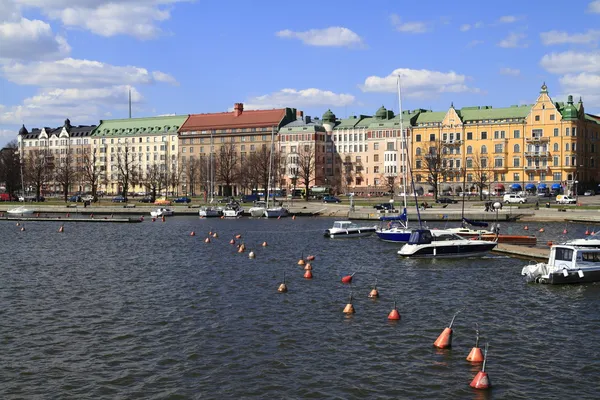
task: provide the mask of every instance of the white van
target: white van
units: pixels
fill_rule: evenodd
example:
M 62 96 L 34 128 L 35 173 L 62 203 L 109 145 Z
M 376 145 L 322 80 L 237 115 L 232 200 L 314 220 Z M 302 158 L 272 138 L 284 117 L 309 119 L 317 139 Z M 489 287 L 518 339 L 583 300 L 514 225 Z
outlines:
M 556 198 L 556 203 L 559 204 L 576 204 L 576 199 L 570 196 L 566 195 L 557 195 Z
M 505 194 L 503 198 L 503 202 L 506 204 L 513 203 L 523 204 L 527 202 L 527 199 L 521 195 L 517 194 Z

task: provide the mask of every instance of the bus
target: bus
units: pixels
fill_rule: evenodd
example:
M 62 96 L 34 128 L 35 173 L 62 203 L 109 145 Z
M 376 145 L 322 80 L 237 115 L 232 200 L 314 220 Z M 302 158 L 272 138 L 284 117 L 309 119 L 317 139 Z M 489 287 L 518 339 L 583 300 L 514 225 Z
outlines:
M 272 198 L 277 198 L 286 197 L 287 193 L 287 191 L 284 187 L 283 189 L 271 189 L 269 192 L 269 197 Z M 261 188 L 262 189 L 253 189 L 252 192 L 253 195 L 257 195 L 264 199 L 265 195 L 265 190 Z
M 316 199 L 320 200 L 324 197 L 333 195 L 333 191 L 331 187 L 327 186 L 314 186 L 309 189 L 309 198 L 312 199 Z

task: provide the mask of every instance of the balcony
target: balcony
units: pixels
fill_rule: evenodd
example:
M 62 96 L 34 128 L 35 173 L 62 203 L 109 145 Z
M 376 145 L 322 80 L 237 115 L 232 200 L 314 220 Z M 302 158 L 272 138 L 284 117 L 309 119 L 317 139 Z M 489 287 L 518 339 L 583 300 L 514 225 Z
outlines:
M 549 166 L 536 165 L 532 165 L 530 166 L 525 166 L 525 170 L 528 171 L 541 171 L 548 170 L 549 168 Z
M 537 157 L 546 158 L 550 157 L 550 152 L 548 151 L 526 151 L 525 154 L 526 157 Z
M 549 137 L 541 137 L 538 136 L 534 137 L 529 137 L 525 138 L 526 142 L 529 143 L 547 143 L 551 140 L 550 139 Z
M 451 139 L 447 140 L 443 140 L 442 143 L 447 146 L 459 146 L 461 145 L 463 141 L 460 139 Z

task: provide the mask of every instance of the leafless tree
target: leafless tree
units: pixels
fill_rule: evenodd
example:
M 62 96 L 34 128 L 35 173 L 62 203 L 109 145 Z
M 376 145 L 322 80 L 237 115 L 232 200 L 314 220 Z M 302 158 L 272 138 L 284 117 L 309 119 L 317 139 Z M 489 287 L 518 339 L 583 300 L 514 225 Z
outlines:
M 446 174 L 446 156 L 443 151 L 441 142 L 437 142 L 437 146 L 425 147 L 421 148 L 421 155 L 417 159 L 422 163 L 421 168 L 425 169 L 427 174 L 426 180 L 428 184 L 432 186 L 434 190 L 434 197 L 437 202 L 438 190 L 441 178 Z
M 216 166 L 215 177 L 217 181 L 221 183 L 224 187 L 223 196 L 232 196 L 232 184 L 237 182 L 240 172 L 240 166 L 238 156 L 233 143 L 227 145 L 221 146 L 220 150 L 216 156 Z
M 55 182 L 61 186 L 63 194 L 64 201 L 67 202 L 71 185 L 77 181 L 79 174 L 76 166 L 74 160 L 74 158 L 69 148 L 67 152 L 63 157 L 59 157 L 56 165 L 54 169 L 54 178 Z
M 305 188 L 306 197 L 305 200 L 308 201 L 309 197 L 311 183 L 314 183 L 315 179 L 315 158 L 316 158 L 314 145 L 300 145 L 298 149 L 298 175 L 301 183 Z
M 129 145 L 126 143 L 121 147 L 117 147 L 117 181 L 121 188 L 122 193 L 121 194 L 125 199 L 127 201 L 128 194 L 130 186 L 136 185 L 139 181 L 139 176 L 138 169 Z
M 183 176 L 182 174 L 183 183 L 187 184 L 187 192 L 192 196 L 196 196 L 196 190 L 202 188 L 203 176 L 207 175 L 206 174 L 206 162 L 202 162 L 202 159 L 197 158 L 191 156 L 188 163 L 182 164 Z
M 150 191 L 150 193 L 152 204 L 156 199 L 157 193 L 161 193 L 165 187 L 166 181 L 166 174 L 164 170 L 164 165 L 154 164 L 149 165 L 144 173 L 142 181 L 143 185 Z
M 492 167 L 487 156 L 478 152 L 476 152 L 471 159 L 472 164 L 473 178 L 473 183 L 479 190 L 480 200 L 483 200 L 483 190 L 489 185 L 493 171 Z
M 105 174 L 101 167 L 97 165 L 97 156 L 95 152 L 91 153 L 87 152 L 85 154 L 84 152 L 81 168 L 82 179 L 84 183 L 90 185 L 92 196 L 96 202 L 98 198 L 98 187 L 99 185 L 105 177 Z
M 35 149 L 27 152 L 25 158 L 25 163 L 24 172 L 25 180 L 30 185 L 35 186 L 36 197 L 37 199 L 41 195 L 41 191 L 43 187 L 48 181 L 49 176 L 51 176 L 53 169 L 53 165 L 50 161 L 51 157 L 46 150 Z
M 394 190 L 396 183 L 397 178 L 395 175 L 387 174 L 380 174 L 380 183 L 385 192 L 390 193 L 391 198 L 393 199 L 394 191 Z
M 343 163 L 342 161 L 341 170 L 340 184 L 342 187 L 342 191 L 345 193 L 349 193 L 350 186 L 354 181 L 355 177 L 354 170 L 354 166 L 352 162 L 350 156 L 345 156 Z
M 17 143 L 16 141 L 10 141 L 0 152 L 0 181 L 4 182 L 6 188 L 6 192 L 15 195 L 20 190 L 22 190 L 20 160 Z
M 257 152 L 251 153 L 248 159 L 248 169 L 244 169 L 244 171 L 247 175 L 247 179 L 254 185 L 254 189 L 258 189 L 259 184 L 265 189 L 265 200 L 267 195 L 266 191 L 267 191 L 269 184 L 269 148 L 263 147 Z

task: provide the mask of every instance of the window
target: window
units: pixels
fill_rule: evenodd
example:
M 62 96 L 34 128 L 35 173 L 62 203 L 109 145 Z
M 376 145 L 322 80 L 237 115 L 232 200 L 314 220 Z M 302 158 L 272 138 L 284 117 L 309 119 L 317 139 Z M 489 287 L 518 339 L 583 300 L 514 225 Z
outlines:
M 520 153 L 520 146 L 519 144 L 515 144 L 513 150 L 514 153 Z
M 541 138 L 543 135 L 543 130 L 541 129 L 533 129 L 532 132 L 532 138 Z
M 375 154 L 373 160 L 375 162 L 379 162 L 379 154 Z M 420 151 L 419 150 L 421 149 L 417 148 L 417 155 L 420 155 Z
M 554 156 L 553 159 L 553 166 L 557 167 L 558 165 L 559 167 L 559 158 L 558 156 Z
M 421 169 L 422 168 L 422 164 L 421 160 L 416 160 L 416 167 L 417 169 Z
M 565 143 L 565 151 L 570 151 L 570 143 Z
M 502 153 L 503 151 L 503 145 L 501 144 L 496 144 L 494 147 L 494 152 L 497 153 Z
M 472 132 L 467 132 L 467 140 L 471 140 L 473 139 L 473 135 Z
M 482 144 L 480 153 L 483 154 L 487 154 L 487 148 L 484 144 L 483 146 Z
M 560 136 L 559 135 L 559 128 L 554 128 L 553 132 L 553 136 L 556 137 Z
M 430 134 L 429 141 L 435 141 L 435 134 Z
M 421 142 L 421 135 L 419 134 L 418 133 L 415 137 L 415 141 L 417 142 Z
M 571 128 L 567 127 L 565 129 L 565 136 L 570 136 L 570 129 Z
M 536 122 L 540 121 L 540 116 L 538 115 L 535 116 L 535 120 Z
M 487 159 L 485 158 L 481 158 L 480 163 L 481 168 L 487 168 Z
M 496 158 L 494 161 L 494 166 L 498 168 L 503 167 L 503 159 L 501 158 Z
M 520 181 L 520 174 L 518 173 L 514 173 L 513 176 L 513 181 L 518 182 Z
M 555 172 L 557 173 L 553 173 L 553 180 L 556 181 L 561 181 L 561 173 L 559 172 Z
M 374 166 L 373 172 L 375 173 L 379 173 L 379 166 Z M 417 168 L 419 168 L 418 166 Z
M 513 167 L 520 167 L 520 158 L 516 157 L 514 158 L 513 159 Z
M 553 151 L 557 152 L 558 150 L 559 152 L 559 145 L 558 143 L 554 143 L 553 147 Z
M 466 167 L 468 168 L 472 168 L 473 166 L 473 160 L 471 158 L 467 158 L 469 159 L 466 159 Z
M 387 151 L 394 151 L 394 143 L 392 142 L 388 142 L 387 145 Z
M 482 140 L 486 140 L 487 138 L 487 132 L 481 132 L 481 138 Z
M 416 148 L 415 152 L 416 156 L 421 156 L 422 151 L 421 148 Z M 377 159 L 373 161 L 378 161 Z M 376 156 L 377 158 L 377 155 Z
M 467 154 L 472 154 L 472 146 L 467 146 L 467 151 L 466 149 Z
M 555 120 L 555 115 L 553 114 L 550 115 L 550 120 L 553 121 Z
M 379 144 L 380 143 L 376 142 L 374 144 L 374 150 L 379 150 Z
M 520 130 L 514 130 L 513 135 L 515 139 L 519 139 L 520 137 Z

